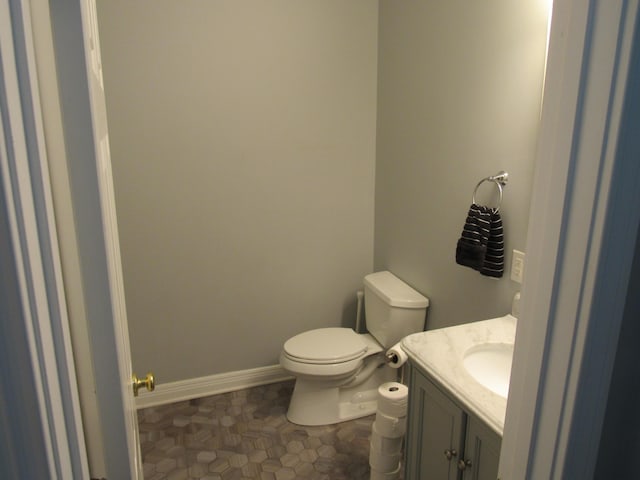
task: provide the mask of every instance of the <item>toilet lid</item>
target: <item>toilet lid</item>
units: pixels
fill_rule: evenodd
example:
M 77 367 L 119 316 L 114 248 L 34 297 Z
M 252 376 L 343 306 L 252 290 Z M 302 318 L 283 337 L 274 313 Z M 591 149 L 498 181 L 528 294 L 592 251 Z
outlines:
M 322 328 L 301 333 L 286 341 L 284 345 L 284 352 L 289 356 L 302 362 L 319 364 L 345 362 L 359 357 L 367 350 L 367 346 L 357 333 L 349 328 Z

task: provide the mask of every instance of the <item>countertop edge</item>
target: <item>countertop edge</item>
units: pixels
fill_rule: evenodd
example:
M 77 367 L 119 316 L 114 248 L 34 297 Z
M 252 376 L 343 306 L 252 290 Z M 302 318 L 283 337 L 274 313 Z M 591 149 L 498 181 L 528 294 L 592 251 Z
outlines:
M 409 335 L 402 340 L 401 345 L 407 354 L 411 365 L 423 371 L 435 380 L 452 396 L 455 401 L 469 413 L 475 415 L 498 435 L 503 436 L 507 399 L 489 390 L 468 374 L 462 364 L 462 355 L 473 342 L 490 342 L 513 343 L 517 320 L 511 314 L 500 317 Z

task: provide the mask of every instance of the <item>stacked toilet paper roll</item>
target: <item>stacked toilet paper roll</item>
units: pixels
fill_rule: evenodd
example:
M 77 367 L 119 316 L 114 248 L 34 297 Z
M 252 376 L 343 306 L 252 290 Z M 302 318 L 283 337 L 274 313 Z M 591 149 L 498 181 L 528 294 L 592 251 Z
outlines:
M 377 408 L 377 412 L 394 418 L 406 417 L 408 398 L 408 390 L 407 386 L 397 382 L 388 382 L 381 385 L 378 389 Z
M 371 469 L 371 480 L 388 480 L 397 479 L 401 468 L 402 444 L 406 428 L 406 421 L 408 390 L 405 385 L 395 382 L 389 382 L 379 386 L 377 399 L 378 406 L 371 436 L 369 461 Z

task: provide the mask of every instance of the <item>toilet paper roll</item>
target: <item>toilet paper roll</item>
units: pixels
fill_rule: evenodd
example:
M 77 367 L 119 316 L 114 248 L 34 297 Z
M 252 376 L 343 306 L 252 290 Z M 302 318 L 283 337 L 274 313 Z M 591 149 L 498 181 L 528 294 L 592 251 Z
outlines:
M 370 480 L 398 480 L 401 468 L 400 464 L 395 471 L 389 472 L 382 472 L 371 468 L 370 475 Z
M 378 393 L 377 402 L 378 402 L 377 411 L 378 411 L 387 416 L 400 418 L 406 416 L 407 411 L 408 391 L 407 386 L 397 382 L 388 382 L 381 385 L 378 389 Z
M 396 369 L 401 367 L 408 359 L 406 352 L 402 348 L 399 342 L 392 347 L 386 352 L 387 364 L 391 367 Z
M 386 415 L 378 410 L 373 426 L 373 427 L 381 436 L 394 438 L 397 437 L 402 437 L 406 432 L 406 416 L 401 417 L 399 418 Z
M 398 469 L 400 463 L 401 457 L 401 453 L 390 455 L 385 455 L 373 452 L 370 452 L 369 463 L 372 470 L 376 470 L 380 472 L 386 472 L 384 473 L 392 472 Z
M 378 432 L 374 430 L 371 437 L 370 444 L 370 455 L 372 454 L 387 455 L 393 455 L 401 453 L 401 450 L 404 437 L 387 437 L 381 436 Z

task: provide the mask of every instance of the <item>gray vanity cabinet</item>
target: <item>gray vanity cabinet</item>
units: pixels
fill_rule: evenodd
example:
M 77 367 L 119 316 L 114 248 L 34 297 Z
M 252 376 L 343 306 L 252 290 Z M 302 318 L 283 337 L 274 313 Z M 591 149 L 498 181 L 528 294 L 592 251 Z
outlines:
M 501 442 L 501 438 L 481 421 L 464 411 L 448 394 L 443 388 L 418 369 L 411 367 L 410 371 L 408 424 L 406 453 L 405 480 L 496 480 Z
M 464 448 L 464 459 L 470 462 L 469 467 L 464 469 L 462 480 L 496 480 L 498 472 L 498 468 L 501 444 L 501 438 L 496 433 L 475 417 L 467 414 L 465 447 Z

